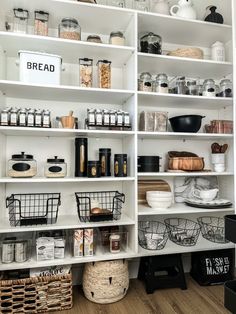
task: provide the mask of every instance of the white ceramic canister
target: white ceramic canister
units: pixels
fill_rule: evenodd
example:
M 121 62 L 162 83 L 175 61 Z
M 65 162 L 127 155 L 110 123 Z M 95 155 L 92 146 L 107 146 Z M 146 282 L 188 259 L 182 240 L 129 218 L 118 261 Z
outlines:
M 217 153 L 215 154 L 211 154 L 211 159 L 213 166 L 215 172 L 224 172 L 225 170 L 225 154 L 223 153 Z
M 225 47 L 223 43 L 218 41 L 216 41 L 211 47 L 211 59 L 215 61 L 222 62 L 226 61 L 225 60 Z

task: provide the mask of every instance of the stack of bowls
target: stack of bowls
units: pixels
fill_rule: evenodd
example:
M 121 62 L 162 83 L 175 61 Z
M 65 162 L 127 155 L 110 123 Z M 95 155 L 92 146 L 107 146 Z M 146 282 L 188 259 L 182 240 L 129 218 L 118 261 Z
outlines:
M 147 191 L 146 194 L 146 199 L 149 206 L 155 209 L 165 209 L 170 207 L 172 203 L 173 197 L 173 196 L 172 192 L 164 191 Z

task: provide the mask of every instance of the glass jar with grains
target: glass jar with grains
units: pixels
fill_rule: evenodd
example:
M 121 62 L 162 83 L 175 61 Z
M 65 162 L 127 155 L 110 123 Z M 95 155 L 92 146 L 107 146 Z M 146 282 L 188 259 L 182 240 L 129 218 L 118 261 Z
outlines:
M 36 11 L 34 12 L 35 16 L 34 31 L 35 35 L 48 36 L 48 29 L 49 13 L 42 11 Z
M 59 37 L 65 39 L 77 40 L 81 40 L 81 28 L 77 20 L 73 18 L 63 18 L 60 24 L 59 25 L 59 30 L 58 28 L 59 33 Z
M 111 32 L 110 37 L 109 43 L 113 45 L 115 45 L 124 46 L 125 44 L 125 38 L 122 32 L 118 31 L 116 32 Z
M 97 62 L 98 70 L 98 87 L 101 88 L 105 88 L 110 89 L 111 87 L 111 61 L 105 60 L 100 60 Z
M 85 58 L 81 58 L 79 59 L 80 75 L 80 86 L 83 87 L 92 87 L 93 77 L 93 59 Z

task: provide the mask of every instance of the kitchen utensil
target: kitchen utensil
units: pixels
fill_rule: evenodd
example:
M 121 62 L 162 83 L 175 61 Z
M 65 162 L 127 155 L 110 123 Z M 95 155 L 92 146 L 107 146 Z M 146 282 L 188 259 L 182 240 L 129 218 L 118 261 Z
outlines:
M 173 131 L 176 132 L 183 132 L 196 133 L 200 130 L 202 122 L 202 119 L 206 117 L 205 116 L 197 115 L 181 115 L 183 116 L 178 116 L 170 118 L 169 120 Z
M 221 153 L 225 153 L 226 152 L 228 148 L 228 144 L 225 144 L 221 146 Z
M 139 180 L 138 183 L 138 203 L 141 204 L 146 204 L 146 192 L 149 191 L 159 191 L 160 193 L 163 192 L 171 192 L 171 189 L 169 185 L 166 181 L 162 180 Z
M 74 128 L 75 122 L 75 117 L 73 117 L 73 111 L 70 111 L 68 116 L 64 116 L 60 118 L 61 123 L 63 128 L 72 129 Z
M 175 16 L 186 19 L 197 19 L 197 15 L 195 10 L 193 7 L 193 5 L 192 0 L 180 0 L 177 5 L 172 6 L 170 10 L 170 14 L 173 16 Z
M 221 147 L 218 143 L 214 143 L 211 145 L 212 153 L 213 154 L 217 154 L 221 152 Z
M 211 5 L 206 8 L 206 16 L 205 21 L 210 22 L 222 24 L 224 23 L 224 19 L 222 15 L 220 13 L 216 12 L 217 8 L 216 6 Z

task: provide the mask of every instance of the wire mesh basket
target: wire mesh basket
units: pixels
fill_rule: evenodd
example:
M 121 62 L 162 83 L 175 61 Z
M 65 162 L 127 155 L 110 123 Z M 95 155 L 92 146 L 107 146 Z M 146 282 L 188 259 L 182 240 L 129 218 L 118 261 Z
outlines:
M 11 226 L 24 226 L 33 225 L 54 224 L 57 222 L 58 212 L 59 207 L 61 203 L 61 197 L 60 193 L 35 193 L 33 194 L 13 194 L 9 197 L 6 198 L 6 206 L 9 210 L 9 220 Z
M 163 223 L 156 221 L 139 221 L 139 225 L 138 234 L 139 245 L 143 248 L 147 250 L 160 250 L 164 248 L 168 239 L 168 232 L 167 227 Z
M 165 223 L 168 229 L 169 239 L 173 242 L 179 245 L 184 246 L 192 246 L 196 245 L 200 232 L 200 226 L 198 223 L 191 220 L 180 218 L 168 218 L 170 219 L 165 219 Z
M 79 219 L 83 222 L 89 222 L 89 221 L 93 222 L 102 221 L 119 220 L 121 217 L 121 213 L 122 207 L 125 201 L 125 195 L 117 191 L 99 191 L 97 192 L 76 192 L 75 194 L 77 203 Z
M 198 223 L 200 224 L 202 236 L 206 239 L 212 242 L 217 243 L 226 243 L 230 242 L 225 238 L 225 233 L 224 218 L 216 217 L 204 216 L 206 217 L 199 217 L 198 219 Z

